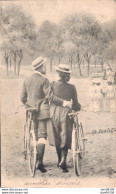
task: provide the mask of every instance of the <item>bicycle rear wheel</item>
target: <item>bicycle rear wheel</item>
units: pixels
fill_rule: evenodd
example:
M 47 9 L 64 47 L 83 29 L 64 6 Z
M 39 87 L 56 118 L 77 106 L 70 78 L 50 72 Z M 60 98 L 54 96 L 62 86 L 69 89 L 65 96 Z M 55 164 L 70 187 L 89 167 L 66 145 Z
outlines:
M 81 162 L 80 159 L 81 161 L 80 156 L 78 143 L 79 141 L 79 137 L 77 133 L 78 133 L 74 127 L 72 134 L 72 143 L 73 157 L 73 162 L 75 174 L 78 176 L 81 174 Z
M 25 122 L 24 127 L 24 157 L 25 161 L 27 158 L 27 153 L 28 145 L 27 132 L 27 126 Z
M 30 126 L 31 131 L 30 129 L 29 142 L 29 168 L 31 176 L 34 177 L 36 170 L 36 159 L 37 155 L 36 146 L 36 142 L 35 135 L 33 127 L 33 123 L 31 121 Z

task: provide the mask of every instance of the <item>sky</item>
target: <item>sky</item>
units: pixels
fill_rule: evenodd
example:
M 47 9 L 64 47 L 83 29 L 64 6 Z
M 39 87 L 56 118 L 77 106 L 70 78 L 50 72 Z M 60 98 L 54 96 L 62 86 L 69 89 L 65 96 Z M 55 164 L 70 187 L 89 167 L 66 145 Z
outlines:
M 57 22 L 57 23 L 65 17 L 70 14 L 77 13 L 90 13 L 96 17 L 99 21 L 103 22 L 112 20 L 112 19 L 116 18 L 116 1 L 114 0 L 40 0 L 26 1 L 20 0 L 22 1 L 2 1 L 2 5 L 3 7 L 10 4 L 16 4 L 22 6 L 22 9 L 26 10 L 24 11 L 32 15 L 37 25 L 40 25 L 43 21 L 48 20 L 52 22 Z

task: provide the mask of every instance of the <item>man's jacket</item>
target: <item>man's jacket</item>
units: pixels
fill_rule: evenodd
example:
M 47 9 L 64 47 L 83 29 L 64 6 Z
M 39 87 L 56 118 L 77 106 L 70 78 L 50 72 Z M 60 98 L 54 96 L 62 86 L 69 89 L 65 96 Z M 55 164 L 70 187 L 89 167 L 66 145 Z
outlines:
M 36 118 L 40 120 L 50 118 L 49 107 L 48 101 L 44 99 L 49 92 L 50 88 L 50 84 L 48 79 L 43 76 L 44 75 L 37 73 L 35 73 L 31 76 L 26 78 L 23 84 L 23 86 L 21 96 L 21 100 L 23 104 L 26 104 L 32 107 L 34 107 L 38 108 L 38 112 L 36 116 Z

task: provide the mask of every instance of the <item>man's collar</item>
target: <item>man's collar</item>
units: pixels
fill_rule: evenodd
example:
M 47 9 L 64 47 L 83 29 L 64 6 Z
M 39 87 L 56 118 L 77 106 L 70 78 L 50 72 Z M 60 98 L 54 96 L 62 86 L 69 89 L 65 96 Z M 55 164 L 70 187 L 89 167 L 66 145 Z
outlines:
M 45 78 L 46 78 L 46 75 L 45 75 L 40 72 L 35 70 L 35 74 L 36 73 Z

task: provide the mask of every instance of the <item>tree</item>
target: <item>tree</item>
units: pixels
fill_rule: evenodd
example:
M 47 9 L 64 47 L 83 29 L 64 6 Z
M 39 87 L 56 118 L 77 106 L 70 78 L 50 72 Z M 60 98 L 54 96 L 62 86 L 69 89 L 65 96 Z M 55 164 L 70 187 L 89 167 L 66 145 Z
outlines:
M 80 19 L 79 15 L 72 15 L 68 17 L 67 17 L 62 21 L 60 25 L 61 25 L 62 29 L 62 38 L 65 46 L 65 41 L 68 48 L 68 46 L 67 42 L 68 43 L 70 44 L 72 48 L 71 49 L 69 47 L 68 52 L 70 53 L 67 54 L 71 55 L 69 57 L 72 61 L 72 56 L 74 57 L 75 54 L 77 61 L 79 69 L 80 76 L 82 76 L 81 68 L 80 64 L 81 66 L 82 58 L 83 58 L 82 51 L 82 46 L 81 41 L 82 43 L 82 38 L 80 34 Z M 69 50 L 70 49 L 70 51 Z
M 103 33 L 102 28 L 101 26 L 93 16 L 89 14 L 75 14 L 67 17 L 61 22 L 62 30 L 62 34 L 64 42 L 67 41 L 72 42 L 76 47 L 75 52 L 76 50 L 76 55 L 77 63 L 79 68 L 80 76 L 82 76 L 81 68 L 81 64 L 84 58 L 88 65 L 87 72 L 87 73 L 89 77 L 90 72 L 90 68 L 91 58 L 99 54 L 99 50 L 106 46 L 105 41 L 103 41 Z M 102 44 L 100 42 L 101 40 Z M 102 45 L 103 43 L 103 47 Z M 103 54 L 103 51 L 102 52 Z
M 40 27 L 38 31 L 38 49 L 40 53 L 46 57 L 48 57 L 50 61 L 50 69 L 52 72 L 52 65 L 54 57 L 59 56 L 60 56 L 61 48 L 61 41 L 59 31 L 59 29 L 57 25 L 48 21 L 45 21 Z
M 110 29 L 111 30 L 107 30 L 109 29 L 108 24 L 106 27 L 106 23 L 104 24 L 102 24 L 101 27 L 101 31 L 99 32 L 97 40 L 95 46 L 96 49 L 94 50 L 96 51 L 95 56 L 97 56 L 97 58 L 101 66 L 101 70 L 103 71 L 104 62 L 105 63 L 110 63 L 110 62 L 113 58 L 113 52 L 111 51 L 113 47 L 114 38 L 112 35 L 112 30 Z
M 99 37 L 99 33 L 101 33 L 101 27 L 94 17 L 88 14 L 86 14 L 82 16 L 82 23 L 83 23 L 82 27 L 81 32 L 83 43 L 82 42 L 83 46 L 83 56 L 85 59 L 88 65 L 87 72 L 88 77 L 90 73 L 90 61 L 91 59 L 95 54 L 97 50 L 98 44 L 97 44 Z
M 76 50 L 76 45 L 70 41 L 67 41 L 66 43 L 65 41 L 63 45 L 64 53 L 69 59 L 69 62 L 72 70 L 73 58 L 75 56 Z
M 3 38 L 4 42 L 3 40 L 1 47 L 3 52 L 7 53 L 7 55 L 11 57 L 14 62 L 14 73 L 18 75 L 19 77 L 20 69 L 21 61 L 22 61 L 24 53 L 30 48 L 31 42 L 35 41 L 36 39 L 36 27 L 31 17 L 30 16 L 25 14 L 21 7 L 14 5 L 7 7 L 2 11 L 2 29 L 1 34 Z

